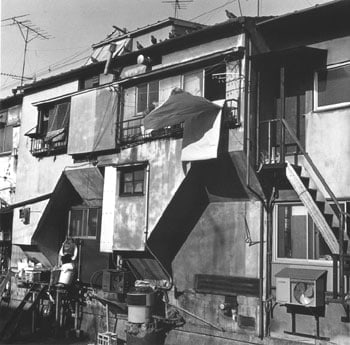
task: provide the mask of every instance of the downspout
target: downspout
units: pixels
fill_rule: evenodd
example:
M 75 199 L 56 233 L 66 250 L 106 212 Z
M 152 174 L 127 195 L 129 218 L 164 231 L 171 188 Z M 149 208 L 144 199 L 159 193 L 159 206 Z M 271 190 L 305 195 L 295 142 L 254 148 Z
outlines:
M 245 46 L 246 50 L 245 59 L 245 92 L 244 99 L 245 105 L 244 112 L 246 140 L 246 184 L 248 189 L 252 190 L 250 187 L 250 169 L 251 143 L 250 110 L 250 103 L 251 99 L 249 89 L 252 76 L 252 69 L 250 59 L 250 55 L 252 50 L 251 43 L 251 39 L 248 40 L 246 34 L 246 39 Z M 259 338 L 262 339 L 264 338 L 264 300 L 263 296 L 264 286 L 264 212 L 266 204 L 264 200 L 260 200 L 261 201 L 260 222 L 260 228 L 259 273 Z M 258 98 L 257 102 L 259 102 L 259 91 L 258 94 Z
M 249 59 L 251 51 L 251 41 L 247 39 L 247 35 L 246 34 L 245 43 L 245 48 L 246 52 L 245 57 L 245 74 L 244 97 L 244 105 L 245 103 L 244 110 L 245 131 L 246 155 L 246 185 L 249 186 L 250 184 L 250 126 L 250 113 L 249 115 L 250 107 L 250 97 L 249 88 L 251 77 L 251 64 Z
M 264 302 L 263 298 L 264 266 L 264 211 L 265 211 L 263 202 L 262 204 L 261 202 L 260 227 L 260 243 L 259 276 L 259 293 L 260 311 L 259 309 L 260 314 L 259 325 L 260 323 L 259 330 L 259 338 L 262 340 L 264 337 Z
M 148 238 L 149 218 L 149 199 L 150 173 L 150 166 L 149 162 L 147 162 L 146 171 L 146 188 L 145 209 L 145 217 L 144 222 L 145 226 L 144 231 L 144 243 L 146 244 Z

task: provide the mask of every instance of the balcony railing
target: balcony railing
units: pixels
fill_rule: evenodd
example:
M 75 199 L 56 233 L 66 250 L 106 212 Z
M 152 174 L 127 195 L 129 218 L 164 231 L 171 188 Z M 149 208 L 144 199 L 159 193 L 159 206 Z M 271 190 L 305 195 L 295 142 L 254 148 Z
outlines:
M 61 140 L 57 140 L 53 141 L 53 140 L 48 141 L 43 138 L 32 138 L 31 141 L 31 148 L 30 150 L 33 156 L 41 156 L 46 155 L 57 154 L 66 152 L 67 147 L 68 137 L 66 134 Z
M 119 144 L 122 146 L 136 145 L 143 142 L 165 138 L 181 138 L 183 135 L 184 124 L 182 123 L 156 130 L 150 131 L 146 131 L 143 125 L 144 117 L 139 117 L 121 122 L 118 125 L 118 134 Z M 239 103 L 237 99 L 226 100 L 223 110 L 223 120 L 225 128 L 235 128 L 240 125 L 239 110 Z
M 143 121 L 144 117 L 141 117 L 133 119 L 124 121 L 118 124 L 119 142 L 121 146 L 133 145 L 148 141 L 164 138 L 169 138 L 171 137 L 178 138 L 182 137 L 183 133 L 183 123 L 171 126 L 156 130 L 145 130 L 143 125 Z

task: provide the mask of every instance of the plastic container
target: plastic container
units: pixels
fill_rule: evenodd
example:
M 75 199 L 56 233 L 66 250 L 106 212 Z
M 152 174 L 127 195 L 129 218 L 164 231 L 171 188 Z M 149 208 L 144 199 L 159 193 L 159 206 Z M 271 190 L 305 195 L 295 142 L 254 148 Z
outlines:
M 66 263 L 61 266 L 61 270 L 58 282 L 59 284 L 70 285 L 71 285 L 74 279 L 74 272 L 75 274 L 74 265 L 71 263 Z

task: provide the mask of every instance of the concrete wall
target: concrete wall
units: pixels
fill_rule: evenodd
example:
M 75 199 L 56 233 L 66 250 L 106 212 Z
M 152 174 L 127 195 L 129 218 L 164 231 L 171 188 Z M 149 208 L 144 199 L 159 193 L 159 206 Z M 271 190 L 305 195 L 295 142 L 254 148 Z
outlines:
M 162 139 L 122 150 L 119 154 L 104 159 L 104 164 L 122 165 L 141 163 L 147 161 L 149 165 L 149 179 L 148 234 L 150 234 L 157 223 L 164 210 L 170 201 L 184 177 L 183 167 L 180 158 L 181 154 L 182 140 L 166 139 Z M 115 206 L 114 213 L 114 223 L 113 250 L 143 250 L 144 234 L 146 227 L 146 195 L 142 196 L 119 197 L 120 174 L 118 173 L 114 182 L 116 186 L 115 200 L 113 200 Z M 104 232 L 102 228 L 101 239 L 102 242 L 108 242 L 104 236 L 108 236 L 108 232 Z
M 18 157 L 17 186 L 15 200 L 17 202 L 22 201 L 52 192 L 64 168 L 73 164 L 72 158 L 67 155 L 50 156 L 39 158 L 34 157 L 30 152 L 31 139 L 23 135 L 37 125 L 38 115 L 37 107 L 32 104 L 34 102 L 44 101 L 51 98 L 71 93 L 78 90 L 78 82 L 76 81 L 25 96 L 23 100 L 21 125 L 19 142 Z M 31 238 L 47 202 L 43 201 L 30 206 L 31 210 L 30 224 L 24 225 L 19 218 L 19 209 L 14 209 L 13 232 L 13 243 L 30 244 Z
M 245 202 L 235 202 L 210 203 L 177 255 L 173 263 L 174 278 L 177 288 L 181 291 L 194 288 L 194 274 L 206 274 L 248 277 L 258 278 L 259 274 L 258 261 L 259 245 L 249 247 L 245 242 L 246 236 L 246 228 L 245 220 L 246 218 L 251 236 L 254 241 L 259 241 L 260 221 L 260 202 L 249 201 Z

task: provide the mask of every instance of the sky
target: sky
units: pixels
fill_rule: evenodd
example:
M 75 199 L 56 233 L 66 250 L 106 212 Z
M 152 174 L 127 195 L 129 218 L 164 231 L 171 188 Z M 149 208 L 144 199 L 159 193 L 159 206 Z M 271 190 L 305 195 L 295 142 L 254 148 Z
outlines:
M 49 34 L 53 38 L 47 39 L 35 38 L 29 42 L 25 62 L 25 77 L 42 77 L 50 71 L 74 68 L 74 63 L 83 63 L 91 53 L 91 45 L 102 40 L 113 31 L 112 25 L 116 25 L 121 28 L 126 28 L 130 31 L 175 15 L 173 5 L 165 1 L 170 0 L 0 0 L 1 22 L 0 38 L 1 42 L 0 78 L 1 84 L 0 97 L 4 97 L 10 94 L 11 88 L 17 86 L 20 82 L 4 74 L 22 75 L 24 40 L 17 25 L 6 25 L 12 23 L 12 20 L 6 21 L 7 18 L 11 18 L 17 16 L 28 15 L 17 19 L 29 19 L 33 25 Z M 186 8 L 179 11 L 178 17 L 187 20 L 191 20 L 205 24 L 214 24 L 226 20 L 225 9 L 229 10 L 237 15 L 257 16 L 258 0 L 195 0 L 183 4 Z M 330 0 L 259 0 L 260 15 L 265 16 L 282 14 L 324 3 Z

